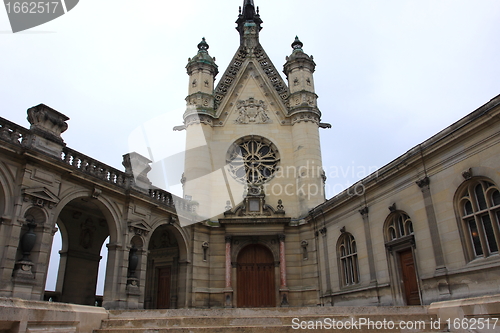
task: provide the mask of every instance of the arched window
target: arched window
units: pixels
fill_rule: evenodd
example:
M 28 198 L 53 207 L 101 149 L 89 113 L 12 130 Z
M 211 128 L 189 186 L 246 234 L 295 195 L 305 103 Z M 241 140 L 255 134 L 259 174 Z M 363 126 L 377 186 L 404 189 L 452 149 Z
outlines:
M 398 211 L 390 215 L 386 224 L 386 243 L 406 236 L 412 235 L 414 232 L 412 222 L 410 218 L 406 213 Z
M 470 260 L 480 257 L 487 257 L 493 254 L 498 254 L 499 250 L 500 236 L 500 228 L 499 224 L 500 218 L 500 193 L 498 187 L 490 181 L 485 179 L 470 179 L 459 189 L 457 206 L 466 247 Z
M 341 280 L 342 286 L 347 286 L 356 284 L 360 282 L 359 273 L 359 267 L 358 263 L 356 242 L 354 238 L 351 234 L 346 232 L 341 235 L 339 239 L 337 248 L 339 261 Z

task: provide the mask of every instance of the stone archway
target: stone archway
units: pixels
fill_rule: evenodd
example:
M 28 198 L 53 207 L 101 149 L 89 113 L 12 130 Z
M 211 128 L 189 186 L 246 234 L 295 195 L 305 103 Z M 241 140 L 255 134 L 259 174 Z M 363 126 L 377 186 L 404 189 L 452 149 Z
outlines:
M 0 181 L 0 217 L 6 213 L 5 211 L 6 203 L 6 198 L 3 187 L 3 185 Z
M 149 240 L 148 253 L 146 276 L 145 309 L 175 308 L 182 306 L 185 296 L 185 265 L 181 263 L 182 250 L 184 246 L 183 241 L 175 227 L 165 224 L 160 226 L 154 231 Z
M 109 224 L 97 200 L 87 197 L 81 197 L 72 200 L 64 206 L 58 216 L 57 224 L 61 232 L 62 243 L 56 288 L 57 301 L 85 305 L 96 305 L 96 293 L 99 263 L 101 259 L 100 253 L 103 243 L 110 234 Z

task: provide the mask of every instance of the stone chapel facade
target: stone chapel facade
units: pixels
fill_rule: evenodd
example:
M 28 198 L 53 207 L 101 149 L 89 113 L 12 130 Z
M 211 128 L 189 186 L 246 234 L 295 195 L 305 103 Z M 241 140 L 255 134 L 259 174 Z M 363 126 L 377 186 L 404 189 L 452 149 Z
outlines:
M 236 22 L 241 44 L 215 87 L 218 70 L 204 38 L 198 45 L 198 53 L 186 64 L 189 86 L 183 125 L 175 128 L 187 131 L 183 199 L 153 186 L 147 176 L 151 161 L 135 152 L 123 155 L 125 171 L 118 170 L 66 146 L 60 135 L 68 128 L 66 116 L 43 104 L 28 109 L 29 130 L 0 117 L 0 296 L 91 305 L 98 303 L 109 309 L 124 309 L 312 306 L 321 305 L 410 305 L 496 294 L 500 294 L 500 95 L 330 200 L 325 201 L 319 130 L 331 126 L 322 122 L 314 87 L 315 62 L 304 52 L 302 42 L 296 37 L 284 67 L 285 83 L 259 42 L 262 20 L 252 0 L 245 0 Z M 54 233 L 62 234 L 63 243 L 55 293 L 44 290 Z M 101 245 L 109 237 L 105 285 L 102 299 L 95 294 Z

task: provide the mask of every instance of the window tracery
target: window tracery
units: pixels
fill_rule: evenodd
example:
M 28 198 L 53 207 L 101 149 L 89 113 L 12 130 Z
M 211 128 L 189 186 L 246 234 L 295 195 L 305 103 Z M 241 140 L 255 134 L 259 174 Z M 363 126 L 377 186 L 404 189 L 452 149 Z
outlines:
M 239 182 L 247 184 L 261 184 L 269 180 L 274 174 L 277 169 L 279 160 L 279 155 L 275 146 L 268 140 L 264 138 L 256 136 L 252 136 L 243 138 L 237 141 L 229 148 L 226 161 L 231 175 Z
M 465 245 L 469 255 L 470 260 L 480 257 L 486 257 L 499 252 L 498 245 L 500 242 L 500 193 L 498 187 L 487 179 L 476 179 L 472 178 L 466 182 L 459 191 L 458 207 L 461 226 L 464 235 Z
M 351 233 L 345 232 L 340 236 L 337 249 L 339 258 L 341 281 L 342 286 L 348 286 L 358 284 L 360 280 L 359 271 L 359 266 L 358 262 L 356 242 Z

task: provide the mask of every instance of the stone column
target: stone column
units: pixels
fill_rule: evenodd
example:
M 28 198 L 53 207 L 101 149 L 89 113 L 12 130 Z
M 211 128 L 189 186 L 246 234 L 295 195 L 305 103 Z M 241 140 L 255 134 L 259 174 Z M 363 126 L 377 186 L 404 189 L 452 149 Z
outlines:
M 327 295 L 330 296 L 332 291 L 331 285 L 330 264 L 328 249 L 327 235 L 327 231 L 326 227 L 323 227 L 319 229 L 319 233 L 321 234 L 322 244 L 323 249 L 325 266 L 326 278 L 326 290 L 323 295 Z
M 40 246 L 36 254 L 34 252 L 33 260 L 37 263 L 35 276 L 36 284 L 35 288 L 33 290 L 32 299 L 37 300 L 35 299 L 43 300 L 44 298 L 47 275 L 49 265 L 52 246 L 54 236 L 58 229 L 51 223 L 47 223 L 41 224 L 41 231 L 38 235 L 40 239 Z
M 285 234 L 278 234 L 279 244 L 280 267 L 280 304 L 282 307 L 289 306 L 288 298 L 288 294 L 289 290 L 287 286 L 286 265 L 285 242 Z
M 231 280 L 232 279 L 231 274 L 232 265 L 231 264 L 231 246 L 232 236 L 226 236 L 225 239 L 225 287 L 224 291 L 225 307 L 229 308 L 233 306 L 233 292 Z
M 449 285 L 447 279 L 447 270 L 444 258 L 439 231 L 430 189 L 430 178 L 427 176 L 416 182 L 422 191 L 426 212 L 430 234 L 436 266 L 435 275 L 444 277 L 438 282 L 438 288 L 441 299 L 448 299 L 450 295 Z
M 428 176 L 416 182 L 422 191 L 428 222 L 436 264 L 436 271 L 446 271 L 446 266 L 444 261 L 444 257 L 436 218 L 430 190 L 430 180 Z
M 126 292 L 126 275 L 127 269 L 124 263 L 124 254 L 128 255 L 128 251 L 124 250 L 122 245 L 117 243 L 111 243 L 106 245 L 108 249 L 108 257 L 104 288 L 103 303 L 103 307 L 107 309 L 123 309 L 127 307 L 126 300 L 127 297 Z
M 362 216 L 364 224 L 364 228 L 368 253 L 368 259 L 370 275 L 370 284 L 377 284 L 376 272 L 375 267 L 374 258 L 372 244 L 371 232 L 369 222 L 369 218 L 368 214 L 369 210 L 367 206 L 366 206 L 359 211 Z

